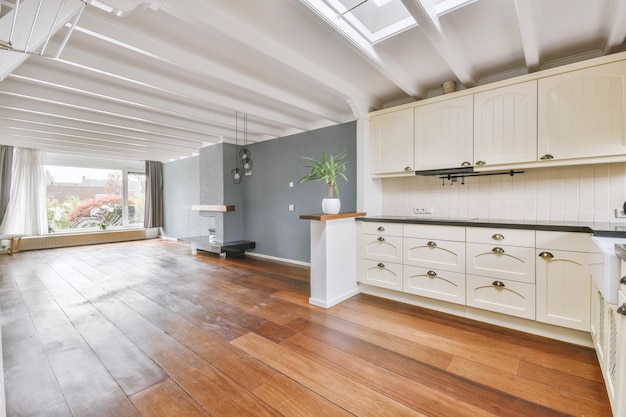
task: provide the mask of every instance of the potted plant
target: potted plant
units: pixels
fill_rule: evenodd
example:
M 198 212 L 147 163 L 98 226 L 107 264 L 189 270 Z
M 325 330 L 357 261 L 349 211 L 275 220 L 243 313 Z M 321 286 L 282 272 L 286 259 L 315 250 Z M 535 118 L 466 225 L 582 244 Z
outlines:
M 345 159 L 348 155 L 344 152 L 337 155 L 331 155 L 327 157 L 326 151 L 323 151 L 321 162 L 309 157 L 302 157 L 312 163 L 303 167 L 310 169 L 310 173 L 300 179 L 298 183 L 302 183 L 315 180 L 319 182 L 326 182 L 328 189 L 328 198 L 324 198 L 322 202 L 322 210 L 324 214 L 338 214 L 340 210 L 339 190 L 337 183 L 338 178 L 343 178 L 347 183 L 348 179 L 344 173 L 348 162 Z M 337 198 L 333 198 L 333 192 L 337 194 Z

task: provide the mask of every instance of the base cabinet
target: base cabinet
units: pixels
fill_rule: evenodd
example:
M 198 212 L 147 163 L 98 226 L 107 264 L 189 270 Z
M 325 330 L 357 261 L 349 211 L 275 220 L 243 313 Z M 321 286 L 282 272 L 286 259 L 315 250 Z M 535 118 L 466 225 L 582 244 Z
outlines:
M 500 280 L 488 277 L 471 275 L 466 275 L 467 294 L 466 299 L 467 305 L 474 307 L 505 314 L 533 320 L 535 319 L 535 285 L 526 283 L 507 280 Z

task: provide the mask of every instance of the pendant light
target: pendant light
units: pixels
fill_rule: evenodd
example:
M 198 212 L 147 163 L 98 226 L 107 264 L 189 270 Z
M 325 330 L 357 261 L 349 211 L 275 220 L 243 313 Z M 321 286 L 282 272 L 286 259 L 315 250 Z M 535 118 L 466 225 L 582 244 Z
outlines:
M 235 167 L 231 171 L 231 175 L 232 179 L 235 184 L 240 184 L 242 180 L 243 176 L 242 170 L 238 168 L 238 159 L 237 155 L 238 137 L 239 132 L 238 123 L 238 113 L 236 113 L 235 128 Z
M 248 133 L 247 120 L 247 114 L 244 114 L 244 147 L 241 154 L 242 166 L 243 167 L 244 175 L 248 176 L 252 176 L 252 166 L 253 164 L 251 158 L 251 154 L 248 148 L 247 149 L 248 144 L 247 137 Z

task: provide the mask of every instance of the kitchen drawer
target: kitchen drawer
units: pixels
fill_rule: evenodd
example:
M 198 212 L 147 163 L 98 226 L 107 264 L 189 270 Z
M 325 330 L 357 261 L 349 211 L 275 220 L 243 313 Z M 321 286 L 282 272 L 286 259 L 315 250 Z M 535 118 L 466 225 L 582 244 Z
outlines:
M 535 282 L 535 248 L 508 246 L 504 246 L 492 244 L 486 244 L 468 243 L 466 247 L 466 272 L 469 274 L 481 275 L 487 277 L 510 280 L 534 284 Z
M 367 259 L 363 259 L 360 263 L 361 267 L 358 281 L 365 284 L 400 291 L 402 291 L 403 286 L 402 271 L 402 265 L 396 263 L 371 260 Z
M 434 225 L 412 224 L 404 224 L 403 232 L 403 236 L 408 237 L 428 239 L 433 239 L 457 241 L 465 241 L 465 226 L 448 226 Z
M 389 262 L 402 263 L 402 237 L 394 236 L 381 236 L 362 234 L 361 237 L 361 257 L 364 258 L 379 261 L 385 261 Z
M 473 307 L 528 319 L 535 320 L 535 287 L 533 284 L 523 283 L 501 279 L 497 280 L 487 277 L 471 275 L 466 275 L 466 304 Z
M 492 228 L 466 227 L 466 240 L 467 242 L 491 244 L 528 247 L 535 247 L 535 230 Z
M 407 265 L 420 266 L 420 267 L 465 273 L 465 242 L 450 241 L 435 239 L 427 239 L 409 238 L 405 237 L 403 241 L 403 263 Z
M 404 284 L 403 288 L 404 292 L 453 303 L 465 305 L 465 274 L 459 273 L 405 265 L 403 269 L 403 280 Z
M 553 231 L 536 231 L 536 247 L 543 249 L 550 249 L 581 252 L 588 252 L 590 249 L 590 240 L 592 233 L 555 232 Z
M 364 234 L 382 235 L 395 236 L 402 236 L 403 224 L 401 223 L 370 222 L 362 222 L 361 228 L 361 232 Z

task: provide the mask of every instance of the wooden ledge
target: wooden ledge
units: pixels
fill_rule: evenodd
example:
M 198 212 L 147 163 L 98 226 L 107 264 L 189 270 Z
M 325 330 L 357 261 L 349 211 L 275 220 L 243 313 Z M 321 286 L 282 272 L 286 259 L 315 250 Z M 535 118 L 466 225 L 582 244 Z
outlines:
M 308 214 L 300 215 L 300 220 L 310 220 L 325 221 L 339 219 L 357 217 L 362 217 L 366 216 L 366 212 L 348 212 L 350 213 L 328 214 Z

